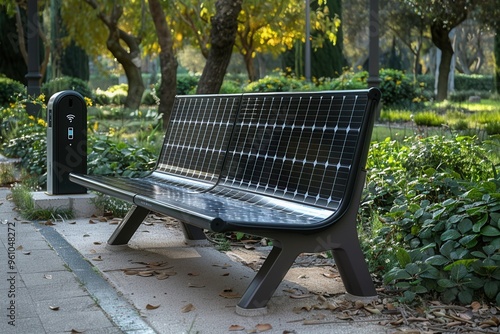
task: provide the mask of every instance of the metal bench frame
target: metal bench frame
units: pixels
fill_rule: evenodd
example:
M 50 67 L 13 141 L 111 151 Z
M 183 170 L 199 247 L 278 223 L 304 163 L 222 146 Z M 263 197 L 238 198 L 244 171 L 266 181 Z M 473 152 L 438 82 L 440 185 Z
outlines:
M 374 120 L 380 99 L 380 91 L 375 88 L 365 90 L 345 91 L 177 96 L 156 169 L 150 175 L 137 179 L 75 174 L 70 174 L 70 180 L 85 187 L 131 202 L 133 206 L 107 242 L 111 245 L 126 245 L 150 211 L 162 213 L 181 220 L 185 237 L 192 240 L 205 239 L 204 229 L 216 232 L 237 231 L 273 239 L 271 252 L 238 303 L 237 312 L 241 314 L 257 314 L 265 312 L 267 303 L 300 253 L 331 251 L 348 295 L 373 299 L 377 295 L 359 243 L 356 227 L 356 219 L 366 174 L 365 167 Z

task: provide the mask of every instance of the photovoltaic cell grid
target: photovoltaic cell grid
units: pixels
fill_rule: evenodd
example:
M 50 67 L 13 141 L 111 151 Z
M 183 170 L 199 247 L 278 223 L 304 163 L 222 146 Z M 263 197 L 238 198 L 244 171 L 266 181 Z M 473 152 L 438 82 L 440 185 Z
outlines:
M 234 124 L 235 114 L 241 99 L 241 95 L 231 95 L 223 97 L 205 96 L 196 97 L 190 96 L 176 97 L 174 108 L 175 113 L 171 115 L 171 119 L 157 167 L 157 171 L 194 179 L 208 183 L 215 184 L 219 177 L 223 161 Z
M 222 186 L 290 200 L 297 202 L 333 209 L 337 208 L 347 189 L 349 177 L 367 105 L 367 96 L 348 93 L 343 96 L 322 92 L 304 98 L 297 93 L 278 97 L 252 94 L 244 95 L 240 112 L 236 121 L 234 138 L 231 142 L 221 181 Z

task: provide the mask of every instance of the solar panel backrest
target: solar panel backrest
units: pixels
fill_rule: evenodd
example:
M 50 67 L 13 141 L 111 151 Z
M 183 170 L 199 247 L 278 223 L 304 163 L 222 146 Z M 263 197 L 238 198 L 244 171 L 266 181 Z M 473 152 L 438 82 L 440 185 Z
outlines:
M 222 185 L 322 207 L 337 209 L 352 182 L 356 167 L 355 155 L 360 153 L 362 128 L 367 126 L 367 91 L 360 92 L 356 91 L 344 92 L 336 92 L 292 93 L 276 95 L 264 94 L 244 94 L 230 145 L 221 180 Z
M 214 95 L 176 96 L 173 109 L 157 166 L 156 171 L 177 175 L 215 184 L 218 180 L 232 130 L 241 99 L 241 94 L 237 95 Z

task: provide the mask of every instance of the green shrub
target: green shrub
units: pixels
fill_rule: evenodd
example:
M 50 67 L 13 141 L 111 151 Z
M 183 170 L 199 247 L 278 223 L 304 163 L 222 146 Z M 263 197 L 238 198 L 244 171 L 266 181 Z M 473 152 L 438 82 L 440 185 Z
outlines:
M 500 121 L 492 121 L 494 122 L 490 122 L 485 125 L 485 130 L 488 135 L 500 135 Z
M 89 150 L 87 160 L 88 172 L 89 174 L 117 176 L 118 175 L 132 177 L 143 176 L 151 171 L 155 166 L 157 155 L 151 148 L 136 147 L 122 140 L 117 139 L 113 139 L 108 136 L 90 136 L 88 139 L 88 146 Z
M 160 83 L 156 83 L 158 84 L 152 85 L 147 89 L 145 91 L 142 98 L 141 104 L 146 105 L 154 106 L 159 104 Z
M 451 139 L 439 137 L 410 138 L 401 143 L 388 140 L 372 144 L 368 161 L 368 170 L 367 186 L 360 213 L 362 218 L 361 240 L 372 270 L 383 276 L 385 283 L 394 288 L 403 302 L 414 302 L 427 293 L 433 299 L 437 296 L 446 302 L 458 301 L 465 304 L 478 299 L 500 302 L 500 178 L 491 160 L 486 144 L 470 137 L 458 137 Z
M 8 105 L 10 103 L 14 103 L 18 99 L 23 97 L 26 93 L 26 89 L 24 85 L 17 81 L 13 80 L 9 78 L 1 77 L 0 75 L 0 106 L 4 105 Z
M 232 80 L 225 80 L 222 85 L 220 90 L 220 94 L 230 94 L 241 93 L 243 89 L 240 83 Z
M 196 89 L 199 80 L 199 76 L 196 76 L 188 74 L 177 75 L 177 90 L 176 94 L 179 95 L 184 95 L 193 94 Z
M 324 79 L 319 83 L 318 88 L 321 90 L 347 90 L 362 89 L 366 89 L 367 85 L 366 80 L 369 73 L 365 71 L 359 72 L 353 72 L 347 71 L 339 77 L 335 79 Z
M 419 126 L 428 126 L 441 127 L 445 122 L 444 117 L 432 111 L 426 111 L 422 112 L 417 112 L 414 116 L 414 122 Z
M 56 93 L 65 90 L 73 90 L 78 92 L 84 97 L 86 97 L 92 100 L 93 98 L 92 92 L 86 82 L 78 78 L 70 77 L 61 77 L 52 80 L 42 85 L 41 90 L 45 97 L 45 103 L 47 103 L 51 96 Z
M 0 107 L 2 117 L 0 125 L 0 131 L 2 140 L 0 144 L 4 155 L 11 158 L 19 158 L 21 167 L 32 177 L 40 177 L 40 184 L 44 185 L 45 181 L 43 176 L 46 171 L 46 123 L 44 119 L 35 117 L 28 115 L 24 106 L 27 100 L 20 100 L 7 107 Z M 34 103 L 42 104 L 42 96 L 36 100 L 30 100 Z M 45 110 L 43 104 L 41 110 Z
M 492 75 L 482 75 L 474 74 L 470 75 L 460 73 L 456 73 L 455 76 L 454 86 L 456 91 L 464 91 L 487 92 L 492 92 L 494 89 L 494 80 Z
M 384 107 L 395 108 L 402 108 L 412 110 L 417 110 L 422 108 L 424 102 L 428 100 L 423 93 L 424 83 L 414 84 L 410 78 L 403 72 L 399 70 L 389 69 L 381 69 L 379 74 L 381 81 L 379 86 L 382 92 L 382 100 Z M 329 84 L 329 88 L 334 90 L 357 89 L 363 89 L 367 87 L 368 71 L 361 71 L 359 72 L 346 72 L 338 78 L 334 80 Z M 326 86 L 325 83 L 321 85 Z
M 303 81 L 291 77 L 279 76 L 267 76 L 255 82 L 249 83 L 244 89 L 245 92 L 286 92 L 303 90 L 305 85 Z

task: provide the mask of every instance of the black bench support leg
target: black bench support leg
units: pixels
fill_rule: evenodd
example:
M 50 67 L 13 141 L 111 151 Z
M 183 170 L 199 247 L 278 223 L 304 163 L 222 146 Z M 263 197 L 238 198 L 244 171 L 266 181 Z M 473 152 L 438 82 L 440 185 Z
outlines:
M 265 308 L 268 302 L 292 265 L 298 255 L 295 251 L 287 252 L 280 247 L 274 246 L 264 263 L 244 293 L 238 304 L 239 309 L 239 313 L 243 314 L 245 312 L 242 309 L 246 310 L 259 309 Z
M 181 226 L 184 234 L 185 239 L 190 240 L 205 240 L 206 236 L 202 228 L 201 228 L 187 224 L 183 222 L 181 222 Z
M 150 210 L 134 205 L 130 210 L 111 236 L 108 241 L 108 245 L 123 245 L 127 244 L 140 225 L 146 217 L 150 212 Z
M 352 296 L 366 298 L 373 298 L 377 296 L 377 294 L 363 253 L 359 244 L 358 237 L 353 224 L 350 224 L 349 229 L 354 229 L 354 231 L 343 231 L 339 234 L 343 240 L 339 248 L 333 248 L 333 257 L 347 292 Z

